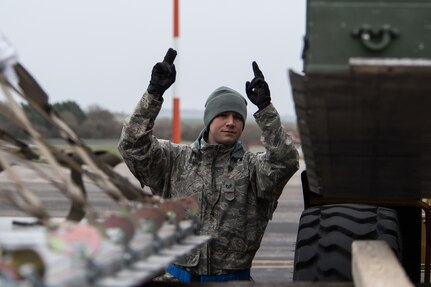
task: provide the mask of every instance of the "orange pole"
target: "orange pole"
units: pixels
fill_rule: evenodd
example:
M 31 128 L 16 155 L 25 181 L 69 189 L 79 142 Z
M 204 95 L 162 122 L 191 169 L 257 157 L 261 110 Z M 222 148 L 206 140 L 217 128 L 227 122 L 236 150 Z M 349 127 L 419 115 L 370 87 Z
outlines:
M 174 8 L 174 16 L 173 14 L 174 19 L 173 26 L 174 24 L 173 31 L 173 36 L 174 38 L 178 38 L 179 36 L 179 0 L 174 0 L 174 4 L 173 2 Z
M 175 88 L 175 84 L 173 91 L 174 89 L 173 104 L 173 108 L 172 131 L 172 136 L 171 141 L 174 143 L 180 143 L 181 141 L 181 133 L 180 110 L 180 100 L 178 96 L 177 98 L 177 93 Z M 173 7 L 174 5 L 173 14 L 173 31 L 174 43 L 175 45 L 178 40 L 179 36 L 179 0 L 173 0 Z
M 181 141 L 181 131 L 180 112 L 180 99 L 176 97 L 174 97 L 173 100 L 173 123 L 172 142 L 175 143 L 180 143 Z

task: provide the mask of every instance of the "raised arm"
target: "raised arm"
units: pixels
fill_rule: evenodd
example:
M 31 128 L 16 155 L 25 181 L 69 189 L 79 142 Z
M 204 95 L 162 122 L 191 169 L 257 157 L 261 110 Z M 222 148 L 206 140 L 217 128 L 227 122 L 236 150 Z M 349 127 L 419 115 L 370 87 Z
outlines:
M 176 74 L 174 62 L 176 55 L 176 51 L 170 48 L 166 54 L 163 61 L 158 63 L 153 67 L 150 82 L 148 88 L 138 103 L 133 113 L 130 117 L 124 124 L 118 148 L 125 162 L 131 171 L 142 185 L 146 185 L 161 193 L 167 176 L 170 162 L 170 146 L 168 141 L 159 140 L 153 136 L 153 129 L 155 120 L 161 108 L 163 101 L 163 93 L 175 82 Z

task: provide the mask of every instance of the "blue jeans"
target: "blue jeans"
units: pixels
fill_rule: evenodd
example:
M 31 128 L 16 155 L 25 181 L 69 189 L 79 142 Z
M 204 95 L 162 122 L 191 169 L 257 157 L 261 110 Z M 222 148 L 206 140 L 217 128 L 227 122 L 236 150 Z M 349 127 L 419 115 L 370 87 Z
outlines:
M 243 280 L 247 281 L 251 281 L 250 273 L 250 269 L 247 269 L 227 274 L 217 275 L 194 275 L 178 266 L 172 264 L 168 266 L 167 271 L 169 273 L 175 277 L 182 282 L 188 283 L 189 282 L 215 282 L 236 281 Z

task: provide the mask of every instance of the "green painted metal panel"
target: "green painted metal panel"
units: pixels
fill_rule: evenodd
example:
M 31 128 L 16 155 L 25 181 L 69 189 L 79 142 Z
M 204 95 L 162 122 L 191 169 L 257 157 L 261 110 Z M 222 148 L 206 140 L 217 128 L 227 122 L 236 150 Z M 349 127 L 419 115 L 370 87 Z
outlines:
M 352 0 L 307 0 L 307 12 L 306 33 L 304 49 L 304 72 L 338 72 L 347 70 L 349 58 L 355 57 L 378 58 L 418 58 L 431 59 L 431 1 L 417 1 L 400 0 L 382 1 L 368 0 L 364 1 Z

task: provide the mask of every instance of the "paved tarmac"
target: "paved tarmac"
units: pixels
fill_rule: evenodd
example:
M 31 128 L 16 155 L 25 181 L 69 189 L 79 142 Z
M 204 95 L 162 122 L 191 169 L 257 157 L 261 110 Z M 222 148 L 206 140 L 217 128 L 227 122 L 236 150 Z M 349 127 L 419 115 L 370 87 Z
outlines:
M 270 282 L 279 283 L 292 281 L 294 252 L 298 225 L 303 208 L 302 185 L 301 186 L 300 173 L 305 168 L 302 160 L 300 163 L 300 170 L 293 176 L 284 189 L 275 212 L 272 219 L 269 223 L 260 248 L 255 257 L 253 262 L 252 275 L 253 279 L 257 282 Z
M 252 274 L 253 279 L 257 282 L 276 283 L 288 282 L 292 281 L 294 251 L 298 224 L 301 213 L 303 209 L 302 190 L 300 178 L 300 174 L 304 167 L 302 160 L 300 169 L 292 178 L 286 186 L 280 198 L 279 203 L 272 220 L 268 226 L 260 248 L 253 263 Z M 62 217 L 66 215 L 70 205 L 69 200 L 62 195 L 45 180 L 35 173 L 34 170 L 24 167 L 18 167 L 16 165 L 13 169 L 23 180 L 26 185 L 40 198 L 46 208 L 52 217 Z M 12 228 L 9 223 L 8 217 L 24 217 L 28 215 L 9 205 L 2 194 L 9 189 L 13 195 L 15 187 L 8 178 L 7 173 L 3 172 L 0 175 L 0 230 L 7 230 Z M 88 193 L 88 198 L 90 202 L 96 210 L 101 212 L 114 209 L 118 206 L 116 203 L 108 197 L 90 181 L 86 180 L 85 182 Z M 133 182 L 138 185 L 138 183 L 130 173 L 123 163 L 114 168 L 119 173 L 127 177 Z M 42 168 L 46 173 L 50 174 L 49 168 Z M 67 170 L 63 170 L 64 174 L 69 172 Z M 29 220 L 27 217 L 20 220 Z

